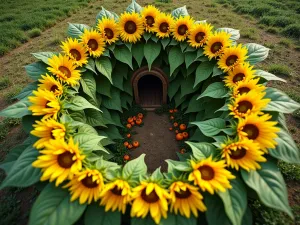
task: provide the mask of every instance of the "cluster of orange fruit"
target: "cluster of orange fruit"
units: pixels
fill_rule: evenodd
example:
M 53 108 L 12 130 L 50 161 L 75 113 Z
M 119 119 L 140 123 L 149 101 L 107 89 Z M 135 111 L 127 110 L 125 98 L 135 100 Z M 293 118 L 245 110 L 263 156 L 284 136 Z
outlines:
M 176 136 L 176 140 L 179 141 L 184 140 L 182 139 L 187 139 L 189 136 L 188 132 L 185 131 L 187 128 L 186 124 L 180 124 L 180 125 L 176 122 L 174 122 L 173 125 L 173 127 L 170 127 L 169 130 L 171 131 L 175 130 Z M 178 112 L 177 111 L 177 109 L 170 109 L 169 111 L 170 115 L 171 113 L 170 120 L 174 120 L 173 112 L 174 113 Z
M 129 117 L 127 120 L 127 121 L 128 122 L 126 126 L 129 130 L 130 129 L 135 125 L 139 125 L 142 124 L 143 120 L 141 119 L 143 119 L 143 115 L 142 113 L 138 113 L 138 115 L 137 116 Z

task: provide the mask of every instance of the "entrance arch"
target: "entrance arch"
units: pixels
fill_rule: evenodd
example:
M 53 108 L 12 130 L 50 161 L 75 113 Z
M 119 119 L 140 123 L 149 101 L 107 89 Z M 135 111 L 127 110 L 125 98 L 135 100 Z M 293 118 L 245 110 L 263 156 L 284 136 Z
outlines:
M 161 104 L 167 104 L 167 100 L 168 78 L 160 68 L 154 67 L 149 71 L 148 67 L 146 66 L 135 71 L 131 79 L 131 82 L 133 89 L 135 101 L 136 103 L 141 105 L 144 108 L 150 110 L 154 108 L 157 108 L 161 106 Z M 161 82 L 161 85 L 158 83 Z

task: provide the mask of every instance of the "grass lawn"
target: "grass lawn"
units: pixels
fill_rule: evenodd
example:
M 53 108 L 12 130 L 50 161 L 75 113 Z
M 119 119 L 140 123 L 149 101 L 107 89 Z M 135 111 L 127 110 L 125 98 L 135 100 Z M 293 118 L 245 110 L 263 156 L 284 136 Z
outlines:
M 60 51 L 59 44 L 66 36 L 67 23 L 82 23 L 90 25 L 94 25 L 96 15 L 102 6 L 119 14 L 125 10 L 131 0 L 113 0 L 91 1 L 86 8 L 88 0 L 68 0 L 68 2 L 56 0 L 40 1 L 2 0 L 0 12 L 0 27 L 1 31 L 0 42 L 0 55 L 2 50 L 9 51 L 22 43 L 22 40 L 29 41 L 0 58 L 0 110 L 11 104 L 13 96 L 17 94 L 20 90 L 30 82 L 25 72 L 24 66 L 35 61 L 29 53 L 44 51 Z M 280 1 L 268 0 L 252 1 L 251 5 L 247 4 L 248 0 L 173 0 L 173 3 L 163 3 L 153 0 L 137 0 L 141 5 L 154 4 L 162 10 L 169 12 L 185 4 L 190 14 L 198 20 L 206 20 L 216 27 L 228 27 L 239 29 L 241 34 L 240 42 L 245 43 L 253 42 L 264 45 L 271 49 L 268 59 L 257 66 L 269 71 L 287 80 L 287 83 L 272 82 L 272 86 L 282 90 L 295 100 L 300 102 L 300 53 L 297 41 L 293 38 L 295 32 L 299 32 L 300 2 L 293 0 Z M 18 127 L 20 121 L 8 120 L 3 120 L 0 125 L 0 150 L 0 162 L 9 149 L 26 136 Z M 295 215 L 300 215 L 300 199 L 292 197 L 300 194 L 300 167 L 296 165 L 288 165 L 282 162 L 280 166 L 286 178 L 289 187 L 290 201 L 292 203 Z M 269 210 L 254 202 L 253 207 L 263 213 L 254 216 L 265 218 L 258 224 L 288 224 L 291 222 L 286 220 L 286 216 L 273 210 Z M 299 147 L 300 141 L 300 111 L 286 117 L 290 131 Z M 5 193 L 13 193 L 10 201 L 23 201 L 15 189 L 5 189 Z M 289 33 L 288 37 L 282 37 L 289 26 L 299 27 L 298 31 L 294 28 L 293 35 Z M 277 17 L 282 18 L 292 23 L 282 26 L 278 26 Z M 28 23 L 37 25 L 25 30 L 21 25 L 27 17 Z M 13 213 L 18 207 L 12 207 L 9 201 L 6 206 L 11 208 Z M 254 13 L 259 7 L 263 8 L 260 15 Z M 38 28 L 43 32 L 33 40 L 27 39 L 39 35 Z M 56 21 L 51 25 L 47 25 L 47 21 Z M 266 25 L 267 18 L 273 21 Z M 3 202 L 0 191 L 0 202 Z M 76 12 L 71 11 L 80 7 Z M 9 33 L 8 38 L 4 35 Z M 11 195 L 6 195 L 9 199 Z

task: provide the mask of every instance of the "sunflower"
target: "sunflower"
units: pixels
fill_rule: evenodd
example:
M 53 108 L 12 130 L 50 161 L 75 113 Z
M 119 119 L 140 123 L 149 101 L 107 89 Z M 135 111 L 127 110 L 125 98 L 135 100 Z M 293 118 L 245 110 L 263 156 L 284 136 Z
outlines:
M 69 57 L 64 55 L 60 55 L 58 56 L 54 55 L 51 59 L 48 60 L 50 67 L 47 68 L 51 73 L 55 75 L 62 81 L 72 86 L 73 86 L 77 85 L 79 80 L 80 80 L 80 71 L 76 70 L 76 66 L 73 64 L 74 60 L 69 59 Z
M 259 149 L 259 145 L 257 143 L 253 143 L 253 141 L 251 140 L 246 139 L 236 142 L 230 142 L 226 144 L 221 144 L 222 151 L 221 149 L 222 154 L 221 157 L 225 159 L 228 166 L 237 170 L 239 170 L 239 166 L 240 167 L 248 171 L 253 170 L 259 169 L 262 167 L 257 163 L 260 162 L 265 162 L 266 160 L 263 156 L 264 152 Z
M 228 47 L 231 45 L 230 34 L 227 33 L 223 31 L 219 31 L 221 32 L 216 32 L 211 35 L 210 35 L 204 48 L 204 53 L 210 60 L 213 58 L 215 58 L 221 55 L 226 47 Z
M 122 40 L 122 41 L 126 42 L 135 43 L 140 40 L 144 32 L 143 21 L 139 14 L 137 13 L 130 13 L 124 12 L 126 13 L 121 14 L 119 21 L 119 26 L 120 36 Z
M 210 24 L 206 23 L 198 23 L 193 25 L 190 31 L 188 43 L 193 47 L 196 48 L 202 47 L 207 41 L 210 35 L 211 35 L 211 31 L 213 28 Z
M 237 82 L 245 81 L 245 82 L 253 78 L 255 70 L 253 70 L 253 66 L 252 66 L 248 63 L 244 63 L 235 67 L 232 71 L 228 71 L 228 75 L 226 76 L 224 81 L 226 86 L 230 87 L 234 87 L 239 83 Z
M 219 60 L 218 63 L 219 68 L 220 68 L 226 72 L 229 71 L 233 70 L 235 67 L 243 63 L 248 58 L 247 54 L 248 52 L 247 48 L 242 46 L 242 44 L 240 44 L 236 46 L 232 46 L 224 49 L 223 54 L 221 55 Z
M 180 42 L 184 41 L 188 37 L 190 30 L 192 27 L 194 22 L 192 18 L 189 16 L 181 16 L 172 24 L 171 29 L 171 31 L 174 38 L 176 40 Z
M 202 191 L 206 191 L 206 189 L 209 193 L 214 194 L 214 191 L 218 191 L 225 192 L 226 188 L 233 188 L 230 184 L 229 179 L 234 179 L 235 177 L 229 171 L 225 169 L 226 165 L 224 160 L 217 161 L 217 162 L 212 160 L 212 156 L 210 156 L 210 157 L 199 162 L 196 162 L 192 160 L 190 162 L 193 170 L 189 175 L 188 179 L 189 181 L 193 181 L 195 185 L 198 185 L 201 189 Z
M 151 216 L 157 225 L 159 224 L 162 215 L 165 219 L 167 216 L 168 204 L 168 200 L 170 197 L 167 191 L 156 183 L 148 182 L 143 182 L 138 186 L 133 189 L 132 197 L 133 201 L 131 212 L 131 217 L 140 217 L 145 218 L 150 211 Z
M 124 214 L 126 210 L 126 204 L 130 202 L 131 198 L 131 188 L 127 181 L 119 179 L 105 185 L 100 195 L 101 201 L 100 205 L 105 205 L 105 211 L 109 211 L 110 210 L 114 211 L 117 209 L 123 213 Z
M 99 20 L 97 27 L 103 38 L 106 43 L 110 45 L 116 42 L 119 38 L 119 36 L 118 25 L 114 19 L 104 18 L 101 20 Z
M 262 98 L 266 95 L 265 94 L 264 92 L 251 91 L 249 92 L 238 96 L 232 99 L 232 101 L 228 106 L 229 110 L 231 111 L 229 115 L 233 115 L 236 118 L 243 118 L 253 113 L 259 113 L 270 101 L 270 99 L 264 99 Z
M 56 179 L 55 185 L 57 186 L 67 179 L 72 177 L 74 174 L 82 169 L 82 161 L 85 157 L 83 154 L 82 156 L 78 148 L 78 144 L 74 144 L 73 140 L 74 139 L 70 138 L 67 144 L 63 139 L 49 140 L 49 143 L 46 143 L 44 150 L 39 151 L 42 155 L 38 156 L 37 160 L 32 163 L 32 167 L 41 168 L 43 173 L 40 179 L 42 181 L 48 180 L 52 183 Z
M 99 57 L 104 53 L 105 49 L 105 43 L 103 38 L 101 34 L 95 30 L 89 30 L 85 29 L 83 35 L 81 36 L 81 40 L 88 50 L 90 56 L 95 57 Z
M 50 143 L 48 142 L 52 139 L 64 139 L 66 131 L 64 124 L 62 124 L 51 118 L 46 120 L 36 121 L 36 124 L 33 125 L 34 129 L 30 132 L 33 135 L 39 138 L 40 138 L 33 146 L 38 149 L 45 147 L 45 144 Z
M 82 204 L 88 202 L 89 205 L 94 199 L 95 203 L 100 197 L 100 193 L 104 187 L 104 183 L 103 176 L 98 170 L 87 169 L 78 173 L 70 180 L 68 184 L 63 187 L 65 188 L 69 187 L 69 191 L 71 192 L 72 198 L 71 196 L 71 201 L 73 201 L 79 198 L 79 203 Z
M 153 30 L 156 32 L 156 36 L 160 38 L 167 38 L 169 37 L 171 33 L 171 29 L 170 29 L 173 25 L 174 21 L 170 14 L 160 13 L 155 20 L 154 26 Z
M 151 5 L 147 5 L 149 6 L 144 7 L 142 13 L 142 17 L 146 31 L 150 32 L 154 32 L 154 24 L 156 19 L 160 12 L 157 8 Z
M 264 85 L 260 84 L 258 84 L 259 80 L 259 78 L 255 78 L 257 79 L 249 79 L 251 80 L 242 81 L 238 82 L 236 86 L 234 86 L 233 91 L 233 97 L 235 97 L 235 98 L 239 95 L 245 94 L 251 91 L 262 92 L 267 88 Z
M 276 126 L 277 122 L 273 121 L 267 121 L 273 117 L 269 114 L 265 114 L 261 116 L 259 116 L 255 114 L 251 114 L 244 119 L 239 119 L 239 121 L 237 127 L 237 132 L 240 139 L 248 139 L 253 140 L 254 143 L 258 143 L 260 145 L 260 149 L 261 149 L 265 152 L 267 152 L 267 148 L 275 148 L 276 144 L 277 144 L 275 140 L 273 140 L 279 136 L 276 134 L 280 129 Z
M 49 91 L 53 93 L 54 93 L 55 96 L 61 96 L 63 93 L 63 87 L 60 81 L 54 79 L 54 77 L 48 75 L 48 74 L 40 76 L 43 78 L 38 80 L 41 83 L 38 86 L 40 89 Z
M 171 201 L 171 212 L 174 211 L 176 215 L 179 211 L 181 215 L 190 218 L 191 211 L 193 213 L 195 217 L 198 217 L 198 210 L 202 211 L 202 212 L 206 211 L 206 207 L 203 202 L 203 196 L 199 193 L 198 188 L 187 183 L 185 183 L 181 181 L 177 181 L 173 183 L 172 183 L 170 187 L 169 186 Z
M 55 93 L 45 90 L 39 89 L 36 91 L 32 92 L 34 96 L 29 96 L 28 99 L 33 104 L 27 108 L 32 111 L 32 115 L 37 116 L 45 116 L 42 118 L 46 119 L 52 117 L 57 120 L 57 115 L 60 110 L 60 103 L 59 101 L 54 94 Z
M 88 59 L 85 46 L 76 39 L 68 38 L 67 41 L 63 42 L 62 43 L 61 48 L 62 48 L 64 53 L 70 57 L 73 61 L 74 64 L 78 66 L 81 66 L 88 63 Z

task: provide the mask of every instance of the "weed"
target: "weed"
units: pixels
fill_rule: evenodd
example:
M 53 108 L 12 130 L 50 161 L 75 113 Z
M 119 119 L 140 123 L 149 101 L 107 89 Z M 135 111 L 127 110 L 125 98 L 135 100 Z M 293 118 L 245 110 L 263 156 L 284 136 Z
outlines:
M 282 30 L 282 34 L 288 37 L 298 38 L 299 40 L 300 34 L 300 24 L 292 24 L 286 27 Z
M 31 38 L 37 37 L 40 36 L 42 31 L 38 28 L 34 28 L 28 32 L 28 36 Z
M 269 27 L 267 30 L 267 32 L 274 34 L 278 34 L 279 33 L 279 29 L 274 27 Z
M 252 40 L 256 40 L 260 37 L 259 36 L 256 30 L 252 28 L 249 29 L 240 31 L 243 38 L 247 38 Z
M 277 75 L 290 76 L 291 72 L 291 70 L 288 66 L 279 64 L 271 64 L 268 68 L 268 70 L 269 72 L 274 74 Z
M 290 180 L 296 181 L 300 181 L 300 165 L 298 164 L 292 164 L 281 161 L 278 164 L 279 168 L 281 171 L 281 172 L 285 178 L 285 179 Z
M 0 78 L 0 90 L 2 90 L 8 87 L 11 83 L 9 79 L 10 78 L 4 77 L 2 78 Z
M 22 89 L 23 88 L 17 87 L 15 88 L 10 91 L 6 93 L 4 97 L 6 102 L 9 103 L 11 103 L 15 101 L 17 99 L 13 98 L 18 94 L 19 94 Z
M 280 44 L 286 47 L 290 47 L 293 43 L 290 39 L 281 39 L 279 43 Z
M 9 118 L 8 118 L 4 119 L 4 120 L 0 122 L 0 141 L 1 141 L 6 138 L 6 137 L 8 133 L 11 128 L 20 124 L 21 124 L 21 119 Z

